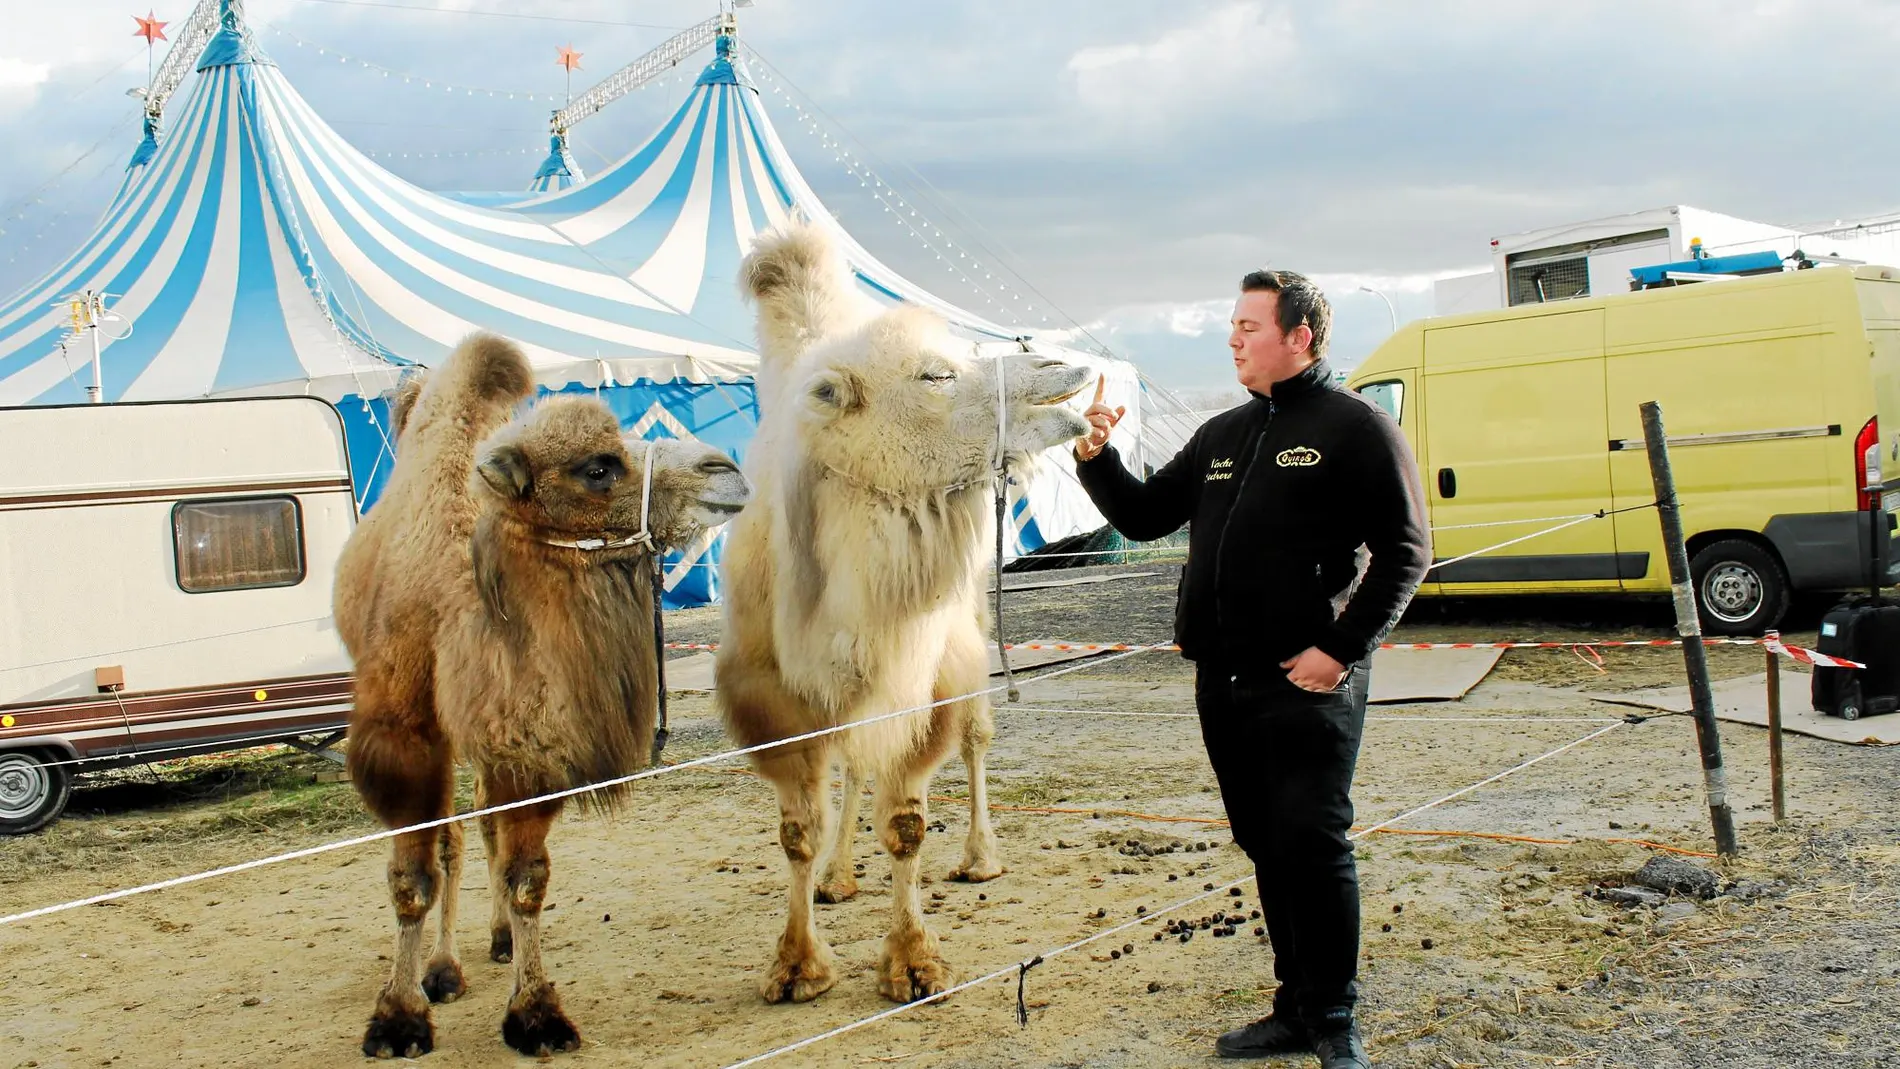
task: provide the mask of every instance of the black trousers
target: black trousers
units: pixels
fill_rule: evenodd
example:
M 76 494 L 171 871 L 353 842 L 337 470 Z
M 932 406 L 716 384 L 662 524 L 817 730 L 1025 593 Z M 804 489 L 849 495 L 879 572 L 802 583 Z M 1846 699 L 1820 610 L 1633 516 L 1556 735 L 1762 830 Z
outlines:
M 1195 693 L 1205 741 L 1235 840 L 1253 863 L 1279 985 L 1274 1000 L 1275 1013 L 1289 1013 L 1322 1032 L 1350 1021 L 1356 1001 L 1360 926 L 1360 898 L 1352 844 L 1347 837 L 1354 816 L 1350 788 L 1363 731 L 1369 678 L 1367 663 L 1359 662 L 1335 691 L 1321 695 L 1298 689 L 1278 667 L 1199 665 Z

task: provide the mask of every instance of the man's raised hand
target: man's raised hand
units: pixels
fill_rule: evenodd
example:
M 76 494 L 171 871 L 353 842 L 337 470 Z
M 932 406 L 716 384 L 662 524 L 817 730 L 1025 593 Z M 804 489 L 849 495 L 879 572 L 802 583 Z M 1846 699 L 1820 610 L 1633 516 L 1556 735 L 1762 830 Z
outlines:
M 1105 375 L 1100 375 L 1093 401 L 1083 415 L 1090 425 L 1090 430 L 1087 436 L 1077 441 L 1074 452 L 1080 461 L 1090 461 L 1105 448 L 1113 428 L 1125 414 L 1126 410 L 1122 405 L 1111 409 L 1105 402 Z

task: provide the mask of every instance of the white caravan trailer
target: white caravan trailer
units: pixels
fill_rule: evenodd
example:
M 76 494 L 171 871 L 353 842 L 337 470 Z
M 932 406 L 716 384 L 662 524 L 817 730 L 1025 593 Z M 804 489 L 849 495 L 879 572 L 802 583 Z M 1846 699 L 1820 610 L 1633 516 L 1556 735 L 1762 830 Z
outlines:
M 336 560 L 357 519 L 343 426 L 334 408 L 314 397 L 267 398 L 0 408 L 0 834 L 42 827 L 64 810 L 73 772 L 315 736 L 334 741 L 346 725 L 351 692 L 350 663 L 330 616 Z

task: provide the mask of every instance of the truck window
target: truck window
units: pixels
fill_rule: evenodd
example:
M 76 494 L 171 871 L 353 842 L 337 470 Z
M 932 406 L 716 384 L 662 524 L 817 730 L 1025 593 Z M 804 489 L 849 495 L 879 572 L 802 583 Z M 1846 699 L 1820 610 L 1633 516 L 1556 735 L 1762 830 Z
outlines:
M 1379 405 L 1396 421 L 1402 421 L 1404 393 L 1404 382 L 1395 380 L 1367 384 L 1359 388 L 1358 392 Z
M 306 572 L 299 510 L 295 497 L 273 496 L 177 503 L 173 509 L 172 523 L 178 586 L 186 592 L 198 593 L 297 585 Z

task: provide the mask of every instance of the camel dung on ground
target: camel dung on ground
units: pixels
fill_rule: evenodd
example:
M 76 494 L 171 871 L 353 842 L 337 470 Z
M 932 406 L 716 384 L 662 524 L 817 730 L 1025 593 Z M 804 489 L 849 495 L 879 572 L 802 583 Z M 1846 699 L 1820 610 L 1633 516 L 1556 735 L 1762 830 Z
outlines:
M 652 573 L 654 556 L 730 519 L 747 503 L 751 487 L 730 458 L 695 441 L 626 442 L 611 411 L 591 397 L 555 397 L 510 420 L 534 389 L 529 366 L 514 343 L 478 333 L 465 340 L 442 367 L 400 388 L 393 404 L 399 454 L 381 500 L 354 531 L 341 556 L 334 596 L 336 623 L 355 665 L 355 701 L 349 728 L 348 768 L 365 806 L 387 827 L 401 828 L 450 816 L 456 762 L 473 765 L 478 809 L 624 776 L 649 762 L 658 704 Z M 399 929 L 391 973 L 377 1000 L 361 1047 L 368 1056 L 417 1056 L 435 1044 L 429 1004 L 458 998 L 467 984 L 453 943 L 464 833 L 455 823 L 395 837 L 387 878 Z M 527 1055 L 575 1049 L 580 1039 L 541 966 L 540 915 L 551 871 L 545 836 L 563 804 L 550 800 L 483 817 L 492 896 L 491 958 L 514 964 L 515 986 L 501 1029 L 508 1045 Z M 441 910 L 436 950 L 423 966 L 421 925 L 439 898 Z M 626 787 L 579 795 L 593 805 L 611 806 Z
M 855 779 L 874 778 L 874 824 L 893 865 L 893 914 L 877 967 L 879 991 L 900 1003 L 938 994 L 952 976 L 919 912 L 919 868 L 929 779 L 959 744 L 972 768 L 972 826 L 962 873 L 979 880 L 1002 872 L 982 790 L 982 754 L 991 733 L 983 592 L 986 553 L 994 536 L 993 472 L 1000 459 L 1022 472 L 1032 455 L 1086 433 L 1082 416 L 1061 406 L 1093 376 L 1090 369 L 1021 350 L 990 358 L 953 336 L 943 318 L 916 306 L 883 310 L 858 293 L 843 259 L 818 227 L 804 223 L 759 237 L 742 267 L 743 281 L 759 308 L 761 422 L 747 464 L 757 495 L 728 533 L 723 569 L 725 600 L 714 696 L 728 730 L 744 745 L 758 745 L 942 701 L 934 708 L 759 752 L 751 761 L 778 791 L 781 844 L 791 868 L 788 924 L 761 989 L 767 1002 L 810 1000 L 835 983 L 833 955 L 813 924 L 814 866 L 831 824 L 825 789 L 835 756 Z M 832 849 L 834 868 L 850 873 L 848 842 Z M 849 894 L 834 871 L 831 892 Z

